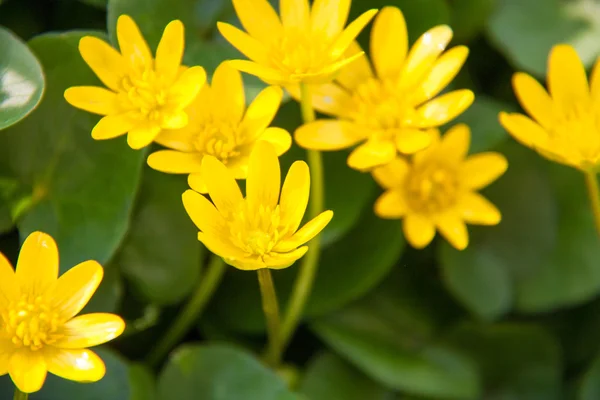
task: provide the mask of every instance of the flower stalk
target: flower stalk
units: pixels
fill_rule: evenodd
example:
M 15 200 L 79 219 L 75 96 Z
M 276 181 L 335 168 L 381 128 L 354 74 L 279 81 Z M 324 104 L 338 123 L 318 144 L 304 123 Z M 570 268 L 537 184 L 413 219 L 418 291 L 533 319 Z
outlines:
M 28 400 L 28 393 L 21 392 L 16 386 L 15 389 L 13 400 Z
M 600 189 L 596 173 L 591 171 L 585 172 L 585 177 L 586 185 L 589 197 L 594 219 L 595 226 L 600 238 Z
M 265 268 L 257 270 L 262 302 L 262 306 L 266 321 L 268 334 L 268 344 L 265 356 L 265 360 L 271 367 L 277 367 L 280 361 L 282 352 L 280 336 L 281 328 L 278 301 L 270 269 Z

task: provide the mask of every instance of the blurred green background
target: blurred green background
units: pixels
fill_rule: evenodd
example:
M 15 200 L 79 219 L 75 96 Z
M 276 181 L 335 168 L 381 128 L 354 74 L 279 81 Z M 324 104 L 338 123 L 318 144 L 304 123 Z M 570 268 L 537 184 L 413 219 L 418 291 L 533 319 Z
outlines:
M 109 370 L 102 382 L 85 385 L 49 378 L 43 390 L 31 396 L 32 400 L 192 400 L 335 400 L 466 399 L 507 400 L 600 399 L 600 242 L 595 234 L 581 174 L 546 161 L 512 141 L 496 120 L 499 110 L 518 110 L 509 80 L 515 70 L 526 71 L 544 81 L 548 51 L 556 43 L 572 43 L 588 68 L 600 53 L 600 0 L 353 0 L 351 18 L 369 8 L 395 5 L 405 13 L 411 42 L 436 24 L 448 24 L 455 30 L 454 44 L 467 44 L 472 52 L 452 87 L 473 89 L 476 101 L 456 122 L 469 123 L 473 134 L 471 152 L 494 150 L 504 152 L 510 164 L 508 172 L 484 192 L 504 214 L 500 226 L 469 229 L 472 241 L 466 251 L 458 252 L 438 238 L 421 252 L 404 245 L 399 221 L 384 221 L 373 216 L 372 205 L 380 191 L 370 177 L 347 168 L 345 152 L 325 153 L 326 203 L 336 216 L 323 234 L 322 262 L 302 325 L 285 356 L 286 369 L 276 373 L 263 366 L 256 356 L 266 341 L 256 274 L 231 269 L 197 326 L 156 371 L 140 363 L 166 329 L 200 278 L 208 253 L 196 240 L 196 230 L 182 208 L 180 196 L 187 186 L 185 177 L 157 173 L 145 165 L 146 151 L 132 151 L 122 138 L 94 143 L 89 134 L 98 117 L 70 107 L 61 95 L 66 87 L 99 83 L 77 52 L 78 38 L 91 34 L 111 40 L 118 15 L 131 14 L 154 49 L 167 22 L 180 18 L 186 26 L 186 64 L 204 66 L 210 74 L 222 60 L 240 55 L 216 32 L 216 20 L 237 21 L 229 0 L 3 0 L 0 7 L 0 63 L 0 124 L 25 117 L 26 111 L 7 110 L 1 99 L 9 95 L 11 82 L 3 74 L 8 63 L 18 61 L 19 69 L 34 84 L 26 110 L 41 97 L 40 64 L 46 81 L 41 105 L 22 121 L 0 133 L 0 250 L 15 263 L 21 241 L 35 229 L 50 233 L 59 243 L 62 271 L 86 259 L 96 259 L 105 265 L 106 277 L 87 311 L 118 312 L 129 322 L 125 336 L 100 350 Z M 274 124 L 292 130 L 300 124 L 299 106 L 290 100 L 282 106 Z M 281 304 L 285 303 L 298 266 L 273 272 Z M 284 171 L 305 152 L 295 146 L 282 159 Z M 12 389 L 8 376 L 0 377 L 0 398 L 10 398 Z M 246 77 L 248 98 L 263 86 L 258 80 Z M 369 28 L 359 38 L 366 48 Z

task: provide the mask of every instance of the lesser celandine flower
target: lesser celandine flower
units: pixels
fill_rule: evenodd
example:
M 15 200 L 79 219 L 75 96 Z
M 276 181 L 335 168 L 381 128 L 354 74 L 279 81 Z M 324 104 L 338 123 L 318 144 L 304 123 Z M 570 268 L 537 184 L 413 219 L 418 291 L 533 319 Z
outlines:
M 189 190 L 183 194 L 183 202 L 186 210 L 195 224 L 200 230 L 197 238 L 211 251 L 224 259 L 226 263 L 243 270 L 255 270 L 264 268 L 281 269 L 289 266 L 306 253 L 308 247 L 303 245 L 317 235 L 329 222 L 333 215 L 332 211 L 325 211 L 299 229 L 308 202 L 310 187 L 309 169 L 305 162 L 297 161 L 292 164 L 280 192 L 280 167 L 276 152 L 271 144 L 261 140 L 256 145 L 250 156 L 246 186 L 246 198 L 243 197 L 231 171 L 222 163 L 212 156 L 206 156 L 203 161 L 203 175 L 213 204 L 199 193 Z
M 301 147 L 317 150 L 339 150 L 360 144 L 349 156 L 348 165 L 354 169 L 365 170 L 390 162 L 398 153 L 411 154 L 428 146 L 432 140 L 426 129 L 438 127 L 458 116 L 472 103 L 474 96 L 470 90 L 455 90 L 435 98 L 458 73 L 468 54 L 466 46 L 457 46 L 444 52 L 452 37 L 452 30 L 444 25 L 434 27 L 421 36 L 409 51 L 406 25 L 401 11 L 394 7 L 385 7 L 377 16 L 372 29 L 370 47 L 372 67 L 365 56 L 343 68 L 334 83 L 311 86 L 313 106 L 320 111 L 337 119 L 319 120 L 300 127 L 295 133 L 295 139 Z M 355 43 L 351 51 L 358 54 L 361 50 Z M 289 88 L 293 96 L 300 97 L 297 90 Z
M 524 73 L 516 73 L 513 78 L 513 86 L 520 103 L 530 117 L 517 113 L 500 113 L 500 120 L 502 124 L 516 140 L 533 149 L 550 160 L 586 171 L 597 170 L 600 166 L 600 62 L 597 62 L 592 72 L 590 86 L 588 83 L 585 70 L 575 50 L 570 45 L 555 45 L 551 51 L 549 57 L 547 82 L 549 93 L 532 77 Z
M 238 60 L 230 62 L 237 69 L 259 77 L 267 83 L 283 85 L 312 82 L 327 82 L 343 66 L 355 60 L 360 54 L 346 55 L 347 48 L 377 11 L 369 10 L 361 15 L 344 29 L 349 13 L 351 0 L 315 0 L 311 8 L 308 0 L 280 0 L 280 17 L 267 0 L 232 0 L 236 13 L 247 33 L 242 31 L 227 23 L 218 22 L 218 29 L 228 41 L 252 61 Z
M 165 130 L 156 138 L 156 142 L 172 149 L 155 152 L 149 156 L 148 163 L 152 168 L 169 173 L 183 173 L 190 174 L 189 179 L 190 186 L 203 193 L 207 191 L 201 172 L 202 161 L 205 156 L 213 156 L 226 165 L 236 179 L 245 179 L 247 175 L 249 158 L 252 149 L 258 140 L 269 141 L 274 147 L 277 155 L 281 155 L 291 147 L 291 135 L 284 129 L 269 126 L 278 111 L 282 97 L 282 89 L 272 86 L 262 90 L 246 110 L 243 81 L 239 72 L 223 62 L 216 70 L 212 79 L 212 85 L 205 84 L 197 97 L 186 111 L 190 117 L 189 123 L 186 127 L 176 130 Z
M 501 215 L 497 208 L 476 191 L 486 186 L 504 173 L 508 165 L 506 160 L 500 153 L 490 152 L 467 156 L 470 140 L 470 131 L 466 125 L 456 125 L 447 132 L 440 141 L 437 130 L 432 131 L 433 143 L 426 149 L 415 154 L 411 162 L 399 157 L 388 164 L 374 170 L 373 175 L 379 184 L 387 190 L 379 197 L 375 204 L 375 211 L 378 216 L 389 219 L 404 218 L 403 227 L 406 239 L 414 248 L 422 248 L 431 242 L 437 229 L 456 249 L 465 249 L 468 244 L 468 235 L 465 223 L 485 225 L 494 225 L 500 222 Z
M 97 38 L 89 36 L 83 37 L 79 44 L 80 53 L 85 61 L 108 89 L 91 86 L 72 87 L 65 91 L 65 99 L 75 107 L 104 116 L 92 130 L 92 138 L 97 139 L 109 139 L 128 133 L 127 141 L 133 149 L 138 149 L 150 144 L 163 129 L 178 129 L 187 125 L 188 117 L 184 109 L 189 105 L 196 96 L 206 79 L 206 74 L 202 67 L 187 68 L 180 65 L 184 50 L 184 28 L 182 23 L 176 19 L 167 25 L 157 49 L 155 60 L 146 42 L 134 21 L 129 16 L 121 15 L 117 22 L 117 36 L 120 49 L 120 53 L 105 42 Z
M 103 269 L 96 261 L 87 261 L 77 265 L 58 278 L 59 258 L 56 244 L 50 235 L 35 231 L 25 241 L 21 250 L 15 271 L 5 257 L 0 253 L 0 375 L 8 373 L 19 390 L 25 393 L 37 392 L 42 386 L 48 372 L 66 379 L 83 382 L 99 381 L 105 375 L 105 365 L 99 357 L 87 348 L 104 343 L 120 335 L 125 327 L 123 320 L 116 315 L 101 313 L 87 314 L 75 317 L 88 302 L 103 278 Z

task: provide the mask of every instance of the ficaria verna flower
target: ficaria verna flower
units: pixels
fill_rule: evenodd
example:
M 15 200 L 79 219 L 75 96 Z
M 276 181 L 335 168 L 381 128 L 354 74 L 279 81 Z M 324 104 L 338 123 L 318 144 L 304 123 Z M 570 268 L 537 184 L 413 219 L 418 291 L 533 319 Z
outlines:
M 591 85 L 588 85 L 585 69 L 575 50 L 570 45 L 555 45 L 550 53 L 548 63 L 547 83 L 550 94 L 532 77 L 524 73 L 516 73 L 513 78 L 513 87 L 522 106 L 531 118 L 517 113 L 500 113 L 500 122 L 516 140 L 533 149 L 550 160 L 577 168 L 584 171 L 597 170 L 600 166 L 600 61 L 596 62 L 591 75 Z
M 436 229 L 457 249 L 465 249 L 468 244 L 468 234 L 465 223 L 484 225 L 494 225 L 500 222 L 501 215 L 497 208 L 476 191 L 486 186 L 504 173 L 508 165 L 506 160 L 500 153 L 490 152 L 467 156 L 470 140 L 470 132 L 468 126 L 460 124 L 452 127 L 440 141 L 437 130 L 431 131 L 434 140 L 430 147 L 415 154 L 410 163 L 399 157 L 387 165 L 374 169 L 373 176 L 380 185 L 386 189 L 385 193 L 378 198 L 375 204 L 375 213 L 382 218 L 391 219 L 404 218 L 403 229 L 407 240 L 414 248 L 422 248 L 428 245 L 434 237 Z
M 212 86 L 205 84 L 197 97 L 187 110 L 190 120 L 186 127 L 176 130 L 165 130 L 156 138 L 156 142 L 172 149 L 157 151 L 149 156 L 148 163 L 151 167 L 162 172 L 191 174 L 188 180 L 193 189 L 202 193 L 206 193 L 206 186 L 201 174 L 202 159 L 207 155 L 215 157 L 229 168 L 236 179 L 246 179 L 249 157 L 252 149 L 258 140 L 269 141 L 280 156 L 291 147 L 291 135 L 284 129 L 269 126 L 278 111 L 282 97 L 282 89 L 272 86 L 262 90 L 246 110 L 244 88 L 241 74 L 223 62 L 216 70 L 212 79 Z
M 452 37 L 452 29 L 443 25 L 434 27 L 421 36 L 409 51 L 405 20 L 400 10 L 394 7 L 385 7 L 378 15 L 373 25 L 370 44 L 374 72 L 368 60 L 364 57 L 343 68 L 334 83 L 310 86 L 313 106 L 319 111 L 337 117 L 333 119 L 318 120 L 300 127 L 295 133 L 295 139 L 300 146 L 316 150 L 339 150 L 363 143 L 349 155 L 348 165 L 355 169 L 364 171 L 391 161 L 398 153 L 411 154 L 428 146 L 432 140 L 426 129 L 441 126 L 459 115 L 472 103 L 474 96 L 470 90 L 455 90 L 433 99 L 458 73 L 468 54 L 466 46 L 457 46 L 443 53 Z M 300 92 L 296 89 L 290 88 L 292 95 L 298 99 Z M 357 43 L 351 50 L 356 53 L 361 51 Z
M 211 251 L 224 259 L 226 263 L 243 270 L 254 270 L 264 268 L 281 269 L 291 265 L 305 254 L 309 247 L 303 245 L 317 235 L 329 222 L 333 215 L 333 211 L 324 211 L 299 229 L 307 206 L 310 188 L 310 177 L 308 165 L 302 161 L 297 161 L 292 164 L 280 192 L 280 167 L 277 155 L 271 144 L 260 140 L 251 153 L 246 184 L 246 198 L 243 197 L 231 171 L 222 163 L 212 156 L 206 156 L 203 161 L 203 175 L 213 204 L 199 193 L 189 190 L 183 194 L 183 202 L 186 210 L 194 223 L 199 229 L 198 239 Z
M 96 261 L 87 261 L 77 265 L 58 278 L 59 258 L 56 242 L 49 235 L 35 231 L 24 241 L 15 270 L 0 252 L 0 375 L 8 373 L 15 384 L 22 392 L 29 393 L 37 391 L 42 387 L 48 372 L 66 379 L 82 382 L 96 382 L 105 375 L 105 365 L 99 357 L 87 348 L 101 344 L 113 339 L 123 332 L 125 325 L 121 318 L 114 314 L 94 313 L 75 317 L 89 301 L 103 278 L 103 269 Z
M 92 134 L 93 139 L 109 139 L 128 133 L 127 139 L 130 146 L 135 149 L 144 147 L 152 142 L 162 129 L 177 129 L 188 125 L 188 116 L 184 110 L 196 96 L 206 79 L 206 74 L 202 67 L 187 68 L 180 65 L 184 50 L 184 26 L 178 19 L 169 23 L 165 29 L 154 59 L 146 42 L 134 21 L 129 16 L 121 15 L 117 22 L 117 36 L 121 53 L 118 52 L 107 43 L 95 37 L 85 36 L 80 40 L 79 49 L 84 60 L 108 89 L 92 86 L 71 87 L 65 91 L 65 98 L 71 105 L 89 112 L 105 116 L 93 127 Z
M 280 0 L 280 18 L 267 0 L 232 0 L 236 13 L 247 33 L 240 30 L 230 24 L 219 22 L 217 27 L 221 33 L 230 43 L 251 60 L 236 60 L 231 62 L 237 69 L 256 76 L 268 83 L 281 85 L 305 82 L 328 82 L 340 68 L 356 59 L 360 54 L 349 56 L 345 53 L 348 47 L 375 14 L 377 10 L 366 11 L 344 29 L 349 13 L 351 0 L 315 0 L 311 8 L 308 0 Z

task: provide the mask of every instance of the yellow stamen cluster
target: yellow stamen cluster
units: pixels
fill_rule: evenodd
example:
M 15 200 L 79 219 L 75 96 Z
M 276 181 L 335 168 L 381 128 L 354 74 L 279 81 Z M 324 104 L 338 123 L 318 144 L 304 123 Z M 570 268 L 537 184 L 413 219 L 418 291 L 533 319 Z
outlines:
M 22 295 L 18 301 L 11 301 L 8 307 L 2 311 L 2 328 L 3 332 L 12 342 L 17 348 L 28 347 L 34 351 L 41 349 L 44 345 L 53 343 L 58 339 L 59 335 L 57 332 L 61 322 L 58 314 L 51 309 L 45 299 L 41 296 L 32 297 L 28 295 Z
M 193 140 L 195 149 L 200 153 L 213 156 L 219 159 L 226 165 L 229 160 L 237 157 L 241 154 L 240 150 L 240 146 L 244 144 L 245 136 L 240 128 L 239 123 L 226 119 L 220 120 L 209 117 L 197 125 L 197 132 Z
M 352 96 L 352 105 L 350 113 L 351 117 L 358 125 L 374 129 L 390 130 L 400 128 L 410 121 L 409 117 L 415 113 L 415 108 L 405 101 L 406 96 L 402 96 L 395 84 L 391 81 L 370 78 L 366 81 L 358 85 Z
M 452 170 L 445 166 L 433 163 L 424 165 L 422 169 L 416 169 L 406 181 L 407 200 L 412 208 L 427 213 L 433 213 L 443 211 L 448 209 L 455 204 L 458 190 L 458 183 L 456 178 L 457 172 Z
M 244 202 L 241 207 L 240 211 L 234 215 L 230 222 L 230 230 L 233 243 L 245 252 L 247 256 L 256 256 L 263 257 L 272 252 L 273 248 L 277 245 L 285 232 L 280 232 L 281 215 L 279 204 L 274 208 L 260 204 L 256 209 L 257 213 Z
M 122 91 L 117 94 L 118 102 L 122 109 L 129 109 L 136 112 L 133 113 L 134 118 L 141 120 L 147 120 L 155 122 L 160 122 L 163 110 L 162 109 L 167 103 L 168 86 L 164 85 L 160 76 L 150 69 L 146 69 L 139 74 L 132 74 L 121 79 Z

